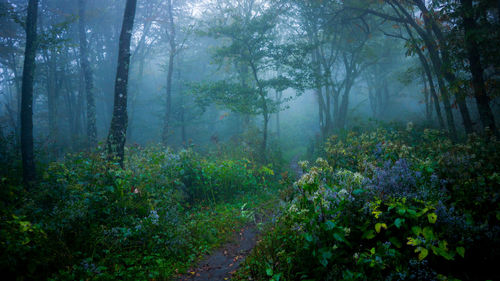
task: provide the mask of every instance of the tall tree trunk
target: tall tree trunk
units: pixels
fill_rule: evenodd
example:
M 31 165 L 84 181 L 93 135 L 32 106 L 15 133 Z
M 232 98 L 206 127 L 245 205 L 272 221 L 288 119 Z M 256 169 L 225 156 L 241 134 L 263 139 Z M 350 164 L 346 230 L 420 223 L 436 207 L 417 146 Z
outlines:
M 88 45 L 86 37 L 85 0 L 78 0 L 79 10 L 79 23 L 78 28 L 79 32 L 80 62 L 82 69 L 84 78 L 86 95 L 86 102 L 87 106 L 86 110 L 87 130 L 87 139 L 89 148 L 94 148 L 97 144 L 96 110 L 95 101 L 93 90 L 93 81 L 92 72 L 89 60 L 88 53 Z
M 411 31 L 408 24 L 412 26 L 417 32 L 427 47 L 429 54 L 437 79 L 438 84 L 442 97 L 447 120 L 450 138 L 457 141 L 457 134 L 452 110 L 451 103 L 449 99 L 449 94 L 445 84 L 442 78 L 444 71 L 441 58 L 439 57 L 438 48 L 432 34 L 432 30 L 428 23 L 428 16 L 423 18 L 426 20 L 425 29 L 424 29 L 416 22 L 411 14 L 407 11 L 404 8 L 399 1 L 390 1 L 397 13 L 403 14 L 407 22 L 403 21 L 405 28 L 410 35 Z
M 424 54 L 421 50 L 417 45 L 415 45 L 415 49 L 417 52 L 420 61 L 424 70 L 424 72 L 427 77 L 427 79 L 429 83 L 431 98 L 433 101 L 437 117 L 438 117 L 438 121 L 441 129 L 445 128 L 444 120 L 442 116 L 441 109 L 439 102 L 439 98 L 436 92 L 432 74 L 431 69 L 428 63 L 427 59 Z M 413 44 L 416 44 L 414 38 L 412 37 Z M 411 33 L 410 36 L 412 36 Z
M 58 144 L 59 140 L 58 123 L 57 117 L 59 92 L 59 87 L 57 87 L 57 63 L 55 53 L 51 50 L 50 55 L 49 52 L 45 52 L 46 61 L 47 67 L 47 79 L 46 83 L 47 87 L 48 109 L 49 138 L 50 142 L 49 146 L 50 148 L 50 153 L 51 157 L 58 158 Z
M 25 50 L 22 83 L 21 119 L 21 146 L 23 170 L 23 179 L 26 187 L 30 187 L 36 179 L 36 174 L 34 158 L 33 121 L 33 87 L 35 64 L 37 32 L 37 22 L 38 0 L 29 0 L 28 7 L 26 27 L 26 45 Z
M 16 91 L 16 103 L 17 101 L 16 108 L 16 116 L 15 137 L 15 141 L 17 145 L 21 139 L 19 139 L 20 135 L 21 121 L 21 116 L 20 111 L 21 113 L 22 90 L 20 85 L 20 81 L 21 79 L 18 74 L 16 55 L 12 54 L 11 59 L 11 68 L 13 72 L 14 76 L 14 80 L 13 81 Z
M 325 138 L 327 134 L 326 129 L 327 127 L 325 119 L 325 114 L 327 114 L 326 110 L 325 109 L 324 101 L 321 87 L 317 87 L 316 91 L 315 91 L 318 101 L 318 116 L 319 126 L 323 137 Z
M 427 8 L 423 0 L 415 0 L 415 2 L 423 14 L 424 23 L 428 33 L 434 32 L 435 35 L 439 44 L 441 57 L 442 58 L 441 71 L 448 83 L 452 85 L 456 83 L 456 76 L 452 71 L 450 67 L 451 62 L 448 51 L 447 43 L 443 35 L 441 30 L 433 16 Z M 467 107 L 466 100 L 466 95 L 463 91 L 459 91 L 459 92 L 455 94 L 456 98 L 456 102 L 460 111 L 462 118 L 464 128 L 467 134 L 471 134 L 473 131 L 473 127 L 469 111 Z
M 178 92 L 180 96 L 180 112 L 181 132 L 181 136 L 182 142 L 184 147 L 187 147 L 188 143 L 187 142 L 186 128 L 185 115 L 184 96 L 183 89 L 183 85 L 181 82 L 181 74 L 180 67 L 178 67 L 177 70 L 177 80 L 179 81 L 178 86 Z
M 425 74 L 425 72 L 422 72 L 422 81 L 424 85 L 424 90 L 423 88 L 424 94 L 425 113 L 426 121 L 430 123 L 432 119 L 431 113 L 432 114 L 430 103 L 430 98 L 429 91 L 427 85 L 427 80 Z
M 472 75 L 472 84 L 480 118 L 483 128 L 489 127 L 495 134 L 498 134 L 493 114 L 489 104 L 490 100 L 487 94 L 483 76 L 483 68 L 480 59 L 479 47 L 474 34 L 477 30 L 477 25 L 475 21 L 474 12 L 472 2 L 472 0 L 461 0 L 462 6 L 463 25 L 465 34 L 465 39 L 468 56 L 470 70 Z
M 264 163 L 267 163 L 267 146 L 268 132 L 269 114 L 267 111 L 267 104 L 264 108 L 263 115 L 264 120 L 263 139 L 261 150 L 261 155 Z
M 340 106 L 339 111 L 338 117 L 336 121 L 336 129 L 339 130 L 344 129 L 346 124 L 348 109 L 350 91 L 351 87 L 350 82 L 346 82 L 346 87 L 343 94 Z
M 124 153 L 124 147 L 126 139 L 126 134 L 128 118 L 127 113 L 127 89 L 130 59 L 130 46 L 137 1 L 138 0 L 127 0 L 124 14 L 122 27 L 119 42 L 118 62 L 115 83 L 114 103 L 113 112 L 110 128 L 107 140 L 107 145 L 108 159 L 110 160 L 117 159 L 119 164 L 123 167 Z
M 276 92 L 276 97 L 278 105 L 278 109 L 276 113 L 276 131 L 278 139 L 280 138 L 280 116 L 281 106 L 282 92 Z
M 169 43 L 170 47 L 169 54 L 169 59 L 167 77 L 166 93 L 167 97 L 166 102 L 166 108 L 164 124 L 162 136 L 162 141 L 164 145 L 167 145 L 168 138 L 171 133 L 171 126 L 170 122 L 172 105 L 171 101 L 172 89 L 172 77 L 174 69 L 174 60 L 176 53 L 175 30 L 173 15 L 172 0 L 167 0 L 167 3 L 169 27 L 167 27 L 167 31 L 170 28 L 170 31 L 168 31 Z

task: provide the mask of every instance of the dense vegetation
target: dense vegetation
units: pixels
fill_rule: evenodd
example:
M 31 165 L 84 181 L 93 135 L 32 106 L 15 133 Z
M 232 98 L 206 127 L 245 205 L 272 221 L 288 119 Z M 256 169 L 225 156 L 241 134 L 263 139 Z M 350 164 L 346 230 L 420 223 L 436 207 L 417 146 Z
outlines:
M 104 279 L 122 278 L 127 280 L 167 278 L 186 269 L 194 261 L 230 237 L 234 231 L 253 218 L 253 211 L 258 205 L 260 210 L 270 201 L 273 187 L 266 179 L 272 176 L 273 171 L 265 166 L 258 168 L 249 160 L 212 160 L 204 158 L 190 150 L 185 150 L 175 153 L 160 147 L 144 148 L 130 148 L 127 153 L 126 169 L 121 169 L 118 163 L 108 163 L 104 153 L 68 155 L 64 161 L 53 163 L 44 169 L 43 178 L 35 190 L 25 191 L 15 177 L 2 174 L 2 201 L 0 234 L 2 238 L 0 265 L 3 274 L 14 279 L 42 279 L 69 280 L 93 278 Z
M 325 145 L 323 157 L 311 164 L 304 160 L 301 164 L 306 174 L 282 192 L 289 202 L 282 208 L 277 224 L 270 228 L 242 271 L 257 280 L 455 280 L 494 280 L 500 277 L 495 265 L 500 257 L 500 207 L 499 188 L 500 184 L 499 167 L 499 143 L 496 138 L 484 139 L 472 135 L 465 143 L 455 144 L 441 133 L 433 130 L 416 130 L 409 126 L 406 130 L 390 128 L 361 133 L 353 132 L 331 137 Z
M 0 274 L 11 280 L 274 280 L 500 280 L 500 129 L 500 0 L 21 0 L 0 0 Z

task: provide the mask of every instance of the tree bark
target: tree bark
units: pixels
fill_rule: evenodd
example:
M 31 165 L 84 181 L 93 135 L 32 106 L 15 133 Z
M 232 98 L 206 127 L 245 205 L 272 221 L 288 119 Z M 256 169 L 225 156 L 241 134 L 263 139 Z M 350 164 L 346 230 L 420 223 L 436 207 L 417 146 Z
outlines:
M 128 118 L 127 113 L 127 88 L 129 72 L 130 56 L 130 46 L 137 1 L 138 0 L 127 0 L 124 14 L 122 27 L 119 42 L 118 62 L 115 83 L 113 115 L 107 140 L 107 144 L 108 160 L 112 160 L 116 159 L 123 168 L 124 152 L 124 147 L 126 139 L 126 134 Z
M 97 144 L 96 110 L 95 101 L 93 90 L 93 83 L 92 72 L 88 55 L 88 45 L 86 37 L 86 33 L 85 4 L 85 0 L 78 0 L 79 22 L 78 28 L 79 32 L 80 62 L 82 68 L 85 85 L 86 98 L 86 102 L 87 106 L 86 109 L 87 131 L 87 140 L 89 148 L 94 148 Z
M 448 91 L 442 77 L 444 71 L 442 67 L 442 62 L 438 52 L 438 48 L 431 32 L 431 27 L 427 24 L 425 24 L 425 29 L 421 28 L 420 26 L 413 18 L 401 5 L 398 1 L 391 1 L 396 12 L 404 15 L 404 19 L 397 17 L 388 17 L 382 13 L 377 16 L 404 23 L 405 29 L 411 34 L 408 24 L 412 26 L 424 42 L 427 47 L 434 70 L 436 74 L 438 84 L 443 101 L 450 137 L 453 140 L 457 140 L 457 134 L 449 95 Z
M 170 29 L 170 31 L 167 31 L 169 39 L 170 50 L 169 51 L 169 59 L 167 77 L 166 93 L 167 97 L 166 102 L 166 108 L 164 124 L 162 136 L 162 141 L 164 145 L 167 145 L 169 135 L 171 134 L 171 126 L 170 121 L 172 104 L 171 99 L 172 93 L 172 77 L 174 69 L 174 60 L 176 53 L 175 30 L 173 15 L 172 0 L 167 0 L 168 10 L 168 18 Z
M 431 95 L 431 99 L 433 100 L 435 109 L 439 124 L 441 129 L 445 129 L 444 119 L 443 119 L 439 102 L 439 99 L 436 92 L 432 74 L 431 69 L 427 60 L 424 54 L 417 44 L 415 39 L 413 35 L 407 26 L 405 26 L 409 34 L 410 38 L 418 56 L 423 68 L 428 81 Z
M 442 61 L 441 68 L 444 76 L 448 83 L 452 85 L 456 83 L 456 78 L 455 74 L 451 71 L 450 66 L 450 61 L 448 50 L 447 43 L 442 33 L 441 29 L 438 25 L 436 21 L 432 16 L 430 12 L 425 5 L 424 0 L 413 0 L 421 11 L 422 11 L 423 15 L 424 22 L 429 34 L 430 34 L 432 30 L 436 37 L 439 44 Z M 457 104 L 461 114 L 464 127 L 467 134 L 473 133 L 473 127 L 469 111 L 467 107 L 466 100 L 466 94 L 462 91 L 458 91 L 455 95 Z
M 276 97 L 279 109 L 278 107 L 278 109 L 276 113 L 276 129 L 277 137 L 279 140 L 280 136 L 280 112 L 281 110 L 280 105 L 281 107 L 282 92 L 276 92 Z
M 31 187 L 36 179 L 36 174 L 34 158 L 33 121 L 33 86 L 35 66 L 37 31 L 38 0 L 29 0 L 28 7 L 26 27 L 26 42 L 23 71 L 22 84 L 21 118 L 21 146 L 23 170 L 23 180 L 26 187 Z
M 45 51 L 46 74 L 47 74 L 46 80 L 46 84 L 48 107 L 48 114 L 49 136 L 49 148 L 51 157 L 57 158 L 58 154 L 58 145 L 59 137 L 58 126 L 58 122 L 57 118 L 58 112 L 59 87 L 57 87 L 57 62 L 55 53 L 52 49 L 49 55 L 49 51 Z
M 470 70 L 472 77 L 472 83 L 474 91 L 474 96 L 476 101 L 481 122 L 483 126 L 483 129 L 488 128 L 492 130 L 494 134 L 498 134 L 493 114 L 489 104 L 490 100 L 487 94 L 483 76 L 484 69 L 481 64 L 478 44 L 474 37 L 474 33 L 477 32 L 477 26 L 474 15 L 472 0 L 461 0 L 462 8 L 463 26 L 465 34 L 465 38 Z

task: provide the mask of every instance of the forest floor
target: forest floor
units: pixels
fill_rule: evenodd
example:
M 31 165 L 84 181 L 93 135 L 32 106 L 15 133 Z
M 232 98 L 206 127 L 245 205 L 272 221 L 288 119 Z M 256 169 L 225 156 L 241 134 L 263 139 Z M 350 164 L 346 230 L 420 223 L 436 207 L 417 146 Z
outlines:
M 221 281 L 230 280 L 233 274 L 236 272 L 240 265 L 249 254 L 258 242 L 258 238 L 260 233 L 260 229 L 263 229 L 262 225 L 271 222 L 275 214 L 257 214 L 255 220 L 239 230 L 230 241 L 217 250 L 203 258 L 201 262 L 194 268 L 188 270 L 186 274 L 179 276 L 178 281 Z M 299 178 L 302 174 L 302 170 L 298 164 L 299 156 L 294 156 L 290 163 L 290 170 Z
M 251 223 L 238 231 L 232 240 L 219 249 L 207 256 L 199 263 L 197 267 L 190 270 L 178 279 L 180 281 L 194 280 L 199 281 L 204 281 L 229 280 L 234 272 L 236 271 L 241 263 L 254 247 L 256 244 L 259 231 L 256 223 Z

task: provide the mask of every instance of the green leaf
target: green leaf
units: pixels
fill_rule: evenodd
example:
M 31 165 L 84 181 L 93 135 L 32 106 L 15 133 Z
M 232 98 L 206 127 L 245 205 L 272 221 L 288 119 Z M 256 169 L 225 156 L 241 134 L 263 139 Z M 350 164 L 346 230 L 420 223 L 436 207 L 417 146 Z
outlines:
M 413 217 L 417 217 L 417 213 L 416 211 L 412 209 L 408 209 L 407 211 L 409 215 Z
M 427 215 L 429 223 L 433 224 L 435 223 L 437 219 L 437 215 L 435 213 L 431 213 Z
M 327 230 L 332 230 L 336 226 L 335 222 L 331 221 L 333 220 L 328 220 L 325 224 L 326 231 Z
M 306 233 L 305 232 L 304 237 L 306 240 L 306 241 L 311 242 L 313 241 L 313 238 L 311 234 L 310 233 Z
M 424 238 L 428 240 L 433 240 L 434 238 L 434 234 L 431 228 L 429 227 L 424 227 L 423 232 L 422 230 Z
M 359 195 L 365 192 L 365 190 L 361 189 L 355 189 L 352 193 L 352 194 L 357 195 Z
M 340 242 L 344 242 L 345 240 L 343 236 L 343 235 L 340 234 L 336 232 L 336 233 L 333 234 L 334 239 Z
M 273 276 L 273 269 L 271 268 L 267 268 L 266 270 L 266 274 L 269 276 Z
M 375 232 L 373 230 L 369 230 L 369 231 L 364 232 L 362 238 L 365 239 L 369 239 L 367 240 L 374 238 L 375 236 Z
M 456 250 L 459 255 L 463 258 L 464 258 L 465 252 L 465 248 L 463 247 L 457 247 Z
M 419 235 L 422 233 L 422 229 L 421 228 L 417 226 L 413 226 L 411 229 L 414 234 L 418 236 Z
M 328 264 L 328 261 L 333 255 L 331 251 L 323 248 L 323 249 L 320 250 L 321 254 L 320 255 L 320 262 L 325 268 Z
M 387 229 L 387 225 L 384 223 L 378 223 L 375 225 L 375 229 L 378 234 L 379 232 L 380 234 L 381 228 Z
M 418 257 L 420 261 L 426 258 L 428 254 L 428 250 L 427 249 L 422 247 L 418 247 L 415 251 L 416 252 L 420 252 L 418 256 Z
M 391 237 L 388 239 L 389 241 L 390 242 L 398 248 L 401 248 L 402 247 L 402 243 L 395 237 Z
M 394 225 L 399 229 L 401 226 L 405 221 L 405 219 L 398 218 L 394 221 Z
M 407 244 L 409 245 L 416 246 L 420 244 L 421 243 L 420 239 L 411 237 L 406 238 L 408 239 L 408 240 Z

